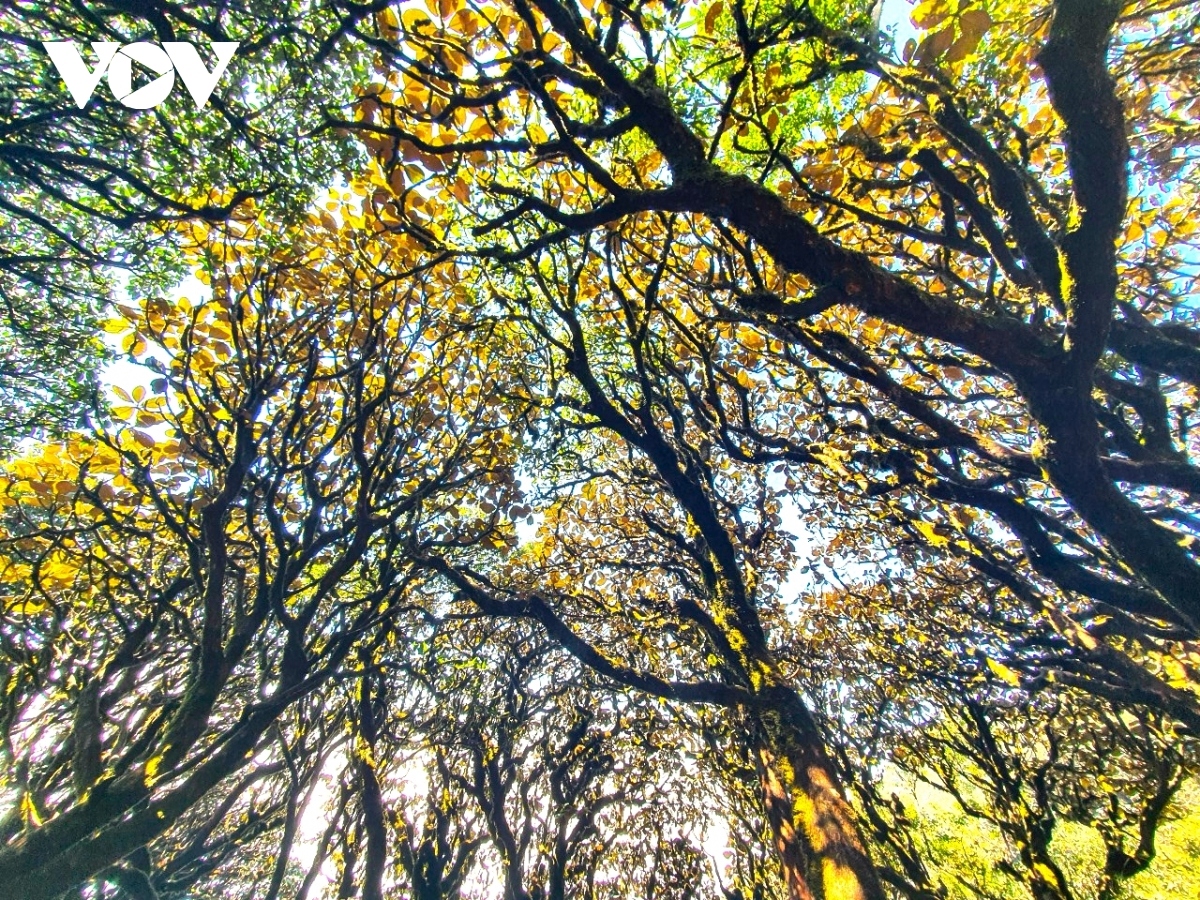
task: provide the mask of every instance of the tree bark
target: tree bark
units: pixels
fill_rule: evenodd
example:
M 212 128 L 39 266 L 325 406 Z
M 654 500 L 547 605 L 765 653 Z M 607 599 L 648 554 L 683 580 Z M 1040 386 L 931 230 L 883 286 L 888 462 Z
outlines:
M 885 900 L 883 886 L 868 853 L 853 809 L 845 798 L 840 782 L 811 715 L 798 694 L 785 684 L 771 684 L 758 693 L 754 721 L 754 744 L 767 815 L 784 874 L 789 900 Z

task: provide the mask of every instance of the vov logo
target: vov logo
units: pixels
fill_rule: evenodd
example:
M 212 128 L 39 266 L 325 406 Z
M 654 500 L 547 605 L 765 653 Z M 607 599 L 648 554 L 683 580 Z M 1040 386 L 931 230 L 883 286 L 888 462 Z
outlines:
M 110 90 L 117 101 L 130 109 L 148 109 L 158 106 L 171 94 L 177 73 L 199 109 L 205 105 L 241 42 L 213 42 L 211 46 L 217 60 L 214 69 L 208 70 L 195 47 L 188 42 L 164 42 L 160 44 L 139 42 L 123 45 L 113 41 L 92 41 L 91 46 L 97 57 L 95 68 L 89 69 L 73 41 L 43 41 L 43 46 L 79 108 L 86 106 L 103 76 L 107 73 Z M 135 62 L 158 76 L 136 90 L 133 86 L 133 66 Z

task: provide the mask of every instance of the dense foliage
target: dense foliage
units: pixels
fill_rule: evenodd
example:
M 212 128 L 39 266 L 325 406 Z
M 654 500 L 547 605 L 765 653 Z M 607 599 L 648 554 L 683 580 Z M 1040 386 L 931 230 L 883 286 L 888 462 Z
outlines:
M 0 662 L 4 767 L 0 898 L 663 898 L 761 900 L 1186 897 L 1200 887 L 1186 860 L 1200 853 L 1200 467 L 1196 466 L 1200 331 L 1196 317 L 1200 7 L 1176 0 L 924 0 L 920 3 L 564 0 L 403 3 L 91 4 L 5 6 L 7 112 L 0 144 L 0 211 L 11 239 L 0 259 L 11 352 L 0 395 L 31 398 L 0 424 L 11 450 L 0 479 Z M 242 39 L 241 69 L 203 114 L 179 104 L 137 114 L 100 98 L 80 114 L 46 68 L 35 82 L 10 77 L 32 40 L 98 34 Z M 129 364 L 95 391 L 101 329 Z M 114 263 L 131 270 L 125 297 L 113 285 Z
M 177 281 L 183 269 L 160 225 L 192 217 L 216 221 L 251 197 L 280 210 L 296 211 L 354 157 L 351 145 L 322 137 L 324 104 L 343 100 L 367 69 L 364 58 L 341 39 L 355 19 L 311 3 L 230 2 L 193 4 L 0 1 L 0 222 L 5 238 L 0 254 L 0 372 L 0 447 L 33 433 L 48 434 L 76 420 L 94 393 L 97 363 L 108 355 L 96 335 L 107 303 L 130 281 L 141 291 L 161 290 Z M 73 40 L 89 65 L 95 65 L 90 41 L 191 40 L 205 59 L 215 41 L 239 41 L 239 53 L 206 108 L 198 113 L 186 91 L 177 88 L 165 103 L 151 111 L 134 111 L 118 103 L 103 80 L 84 109 L 76 106 L 41 44 L 45 40 Z

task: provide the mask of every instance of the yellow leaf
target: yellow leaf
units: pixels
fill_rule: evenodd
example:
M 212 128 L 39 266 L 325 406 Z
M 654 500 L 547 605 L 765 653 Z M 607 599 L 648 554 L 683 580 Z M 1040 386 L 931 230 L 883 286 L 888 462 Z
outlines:
M 131 326 L 129 322 L 123 319 L 109 319 L 104 322 L 102 328 L 105 333 L 114 334 L 119 334 L 128 330 Z
M 933 547 L 941 547 L 949 544 L 949 539 L 942 533 L 938 526 L 922 520 L 919 520 L 914 523 L 917 529 L 929 542 Z
M 1010 668 L 992 659 L 988 658 L 986 661 L 990 671 L 1002 680 L 1014 687 L 1020 687 L 1020 680 L 1018 674 Z
M 930 28 L 935 26 L 945 19 L 949 12 L 946 0 L 924 0 L 912 11 L 911 20 L 914 25 L 920 28 Z

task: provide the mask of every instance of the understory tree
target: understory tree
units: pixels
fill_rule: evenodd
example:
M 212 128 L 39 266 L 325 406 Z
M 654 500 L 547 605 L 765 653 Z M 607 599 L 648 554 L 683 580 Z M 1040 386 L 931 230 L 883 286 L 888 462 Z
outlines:
M 182 892 L 227 856 L 251 852 L 254 838 L 282 817 L 294 831 L 298 803 L 340 731 L 339 720 L 357 708 L 337 699 L 336 685 L 362 666 L 360 643 L 405 613 L 403 597 L 416 577 L 412 548 L 498 544 L 497 516 L 478 512 L 484 497 L 507 507 L 514 494 L 511 409 L 488 396 L 505 364 L 500 352 L 487 353 L 488 334 L 456 324 L 446 309 L 424 302 L 434 284 L 387 269 L 406 258 L 403 240 L 365 246 L 349 231 L 337 232 L 329 214 L 266 237 L 267 221 L 239 222 L 211 234 L 196 225 L 197 273 L 211 283 L 207 297 L 192 304 L 151 298 L 124 318 L 132 349 L 159 377 L 125 392 L 95 429 L 49 443 L 6 467 L 1 495 L 7 526 L 2 558 L 5 791 L 0 895 L 51 898 L 92 877 L 124 885 L 158 872 Z

